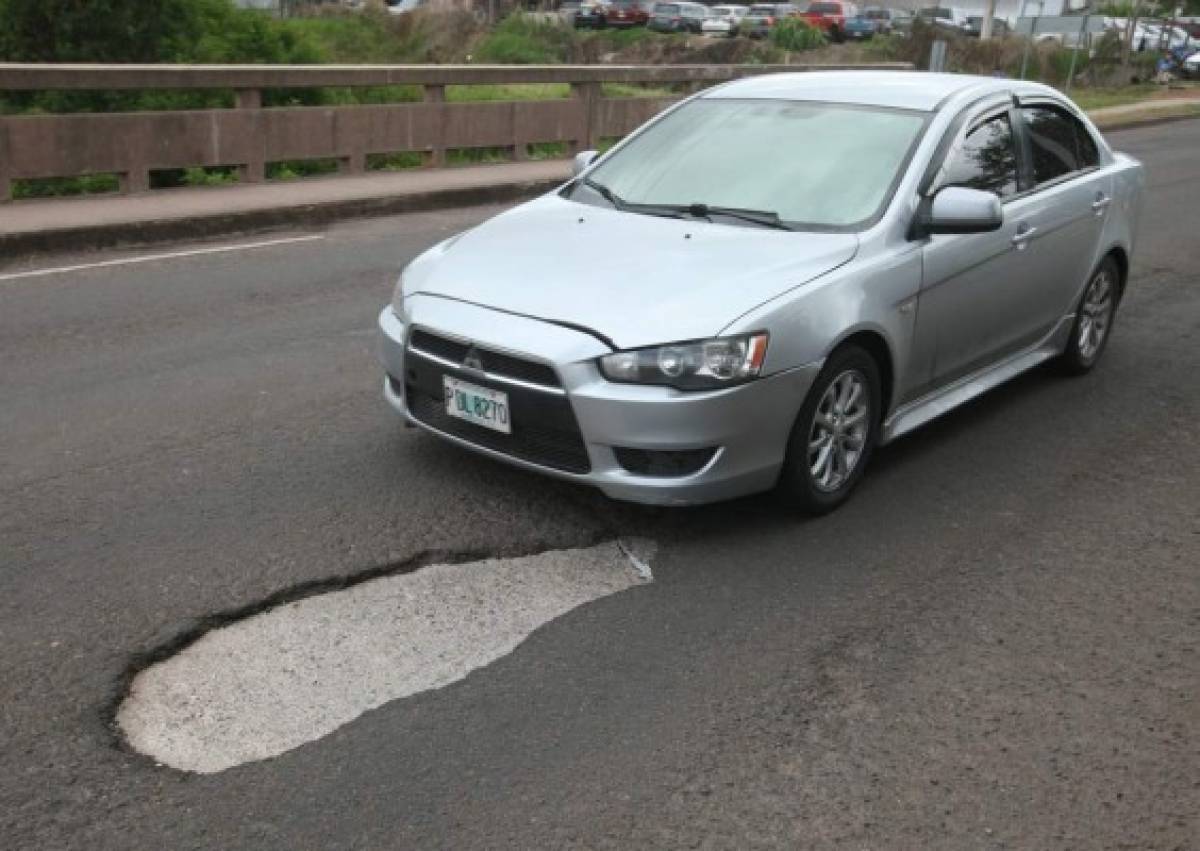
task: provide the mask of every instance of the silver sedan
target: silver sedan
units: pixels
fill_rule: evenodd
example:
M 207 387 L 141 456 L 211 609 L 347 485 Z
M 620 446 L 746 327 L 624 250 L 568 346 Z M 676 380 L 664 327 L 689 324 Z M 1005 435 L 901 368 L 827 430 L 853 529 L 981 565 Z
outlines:
M 385 397 L 409 422 L 447 440 L 523 467 L 595 486 L 614 498 L 661 504 L 701 503 L 776 488 L 807 512 L 825 512 L 843 502 L 859 480 L 874 449 L 1044 361 L 1055 360 L 1068 373 L 1087 373 L 1103 353 L 1126 284 L 1145 180 L 1140 163 L 1111 149 L 1083 113 L 1054 89 L 1021 81 L 905 72 L 830 72 L 763 76 L 713 88 L 670 108 L 606 153 L 577 155 L 574 178 L 558 190 L 493 218 L 428 250 L 406 268 L 379 319 Z

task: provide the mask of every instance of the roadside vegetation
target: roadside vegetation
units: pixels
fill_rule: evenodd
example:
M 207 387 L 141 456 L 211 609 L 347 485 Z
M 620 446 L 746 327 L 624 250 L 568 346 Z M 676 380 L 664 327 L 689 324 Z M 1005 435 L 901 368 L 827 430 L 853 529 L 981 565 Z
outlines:
M 390 15 L 376 4 L 359 11 L 316 6 L 308 14 L 282 19 L 234 6 L 231 0 L 0 0 L 0 62 L 264 63 L 269 64 L 373 63 L 616 64 L 766 64 L 904 61 L 924 65 L 935 33 L 918 21 L 911 36 L 880 37 L 858 44 L 832 44 L 801 19 L 787 19 L 775 27 L 768 40 L 716 39 L 635 29 L 576 30 L 549 16 L 514 13 L 489 28 L 468 11 Z M 234 105 L 232 91 L 193 91 L 0 93 L 0 114 L 224 108 Z M 1150 79 L 1153 56 L 1136 54 L 1131 70 L 1121 70 L 1119 43 L 1106 38 L 1091 58 L 1083 51 L 1076 59 L 1074 95 L 1092 108 L 1130 102 L 1155 95 L 1151 86 L 1128 88 L 1129 77 Z M 950 41 L 948 66 L 958 71 L 1018 76 L 1023 60 L 1024 42 L 1014 38 L 989 41 L 961 38 Z M 423 91 L 414 85 L 360 89 L 330 88 L 263 92 L 265 106 L 291 106 L 420 101 Z M 452 101 L 526 100 L 570 97 L 567 85 L 447 86 L 446 97 Z M 114 191 L 115 175 L 21 182 L 14 188 L 18 198 Z M 1071 51 L 1044 42 L 1031 50 L 1027 76 L 1063 86 L 1070 70 Z M 152 173 L 154 187 L 219 185 L 237 181 L 236 170 L 193 168 Z M 335 170 L 333 162 L 270 163 L 268 177 L 290 179 Z M 606 96 L 671 96 L 673 88 L 606 84 Z M 417 168 L 425 162 L 418 153 L 373 159 L 372 168 Z M 451 163 L 490 162 L 507 155 L 497 151 L 462 151 L 448 156 Z M 562 151 L 538 148 L 527 153 L 535 159 L 562 155 Z

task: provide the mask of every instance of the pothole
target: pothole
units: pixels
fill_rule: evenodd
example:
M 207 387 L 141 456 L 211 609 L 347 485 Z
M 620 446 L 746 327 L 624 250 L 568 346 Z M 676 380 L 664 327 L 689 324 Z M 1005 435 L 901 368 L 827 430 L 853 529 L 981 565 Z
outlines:
M 346 588 L 290 602 L 208 632 L 191 645 L 138 673 L 115 718 L 129 745 L 157 761 L 180 770 L 209 773 L 278 755 L 324 736 L 379 705 L 451 683 L 513 651 L 533 630 L 579 606 L 650 580 L 649 563 L 656 545 L 645 540 L 625 540 L 522 557 L 431 565 L 407 574 L 376 578 Z

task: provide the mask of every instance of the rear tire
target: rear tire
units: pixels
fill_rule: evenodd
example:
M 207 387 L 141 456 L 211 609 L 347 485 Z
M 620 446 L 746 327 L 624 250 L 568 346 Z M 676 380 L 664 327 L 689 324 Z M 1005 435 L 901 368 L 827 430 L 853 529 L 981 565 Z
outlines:
M 1111 335 L 1120 289 L 1120 270 L 1112 257 L 1106 257 L 1092 275 L 1077 306 L 1075 318 L 1067 345 L 1057 363 L 1066 374 L 1081 375 L 1090 371 L 1100 359 Z
M 778 489 L 803 512 L 817 516 L 834 510 L 848 498 L 862 476 L 878 438 L 882 407 L 880 369 L 874 358 L 862 348 L 851 345 L 836 351 L 828 360 L 810 389 L 791 432 Z

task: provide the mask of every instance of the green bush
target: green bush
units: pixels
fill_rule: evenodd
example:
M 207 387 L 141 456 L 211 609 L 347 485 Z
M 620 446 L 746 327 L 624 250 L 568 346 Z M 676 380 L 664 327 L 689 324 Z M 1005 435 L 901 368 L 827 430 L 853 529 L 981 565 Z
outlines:
M 772 43 L 778 48 L 793 52 L 797 52 L 814 49 L 824 45 L 825 39 L 822 33 L 802 19 L 789 17 L 781 20 L 771 29 L 770 36 Z
M 304 33 L 261 13 L 237 8 L 228 0 L 5 0 L 0 0 L 0 60 L 32 62 L 174 63 L 201 62 L 314 62 L 322 59 L 319 49 Z
M 567 61 L 571 56 L 574 43 L 573 32 L 560 24 L 544 22 L 524 15 L 518 12 L 507 17 L 489 34 L 481 41 L 475 53 L 475 58 L 482 61 L 506 64 L 551 64 Z

